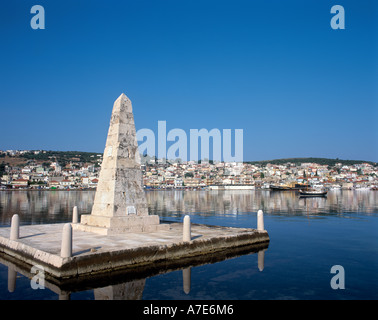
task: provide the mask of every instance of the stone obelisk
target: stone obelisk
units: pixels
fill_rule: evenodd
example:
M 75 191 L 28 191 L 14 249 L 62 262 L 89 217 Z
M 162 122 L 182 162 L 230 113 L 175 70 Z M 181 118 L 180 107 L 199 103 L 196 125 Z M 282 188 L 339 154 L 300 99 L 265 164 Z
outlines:
M 142 182 L 142 175 L 134 120 L 131 101 L 125 94 L 121 94 L 114 104 L 110 122 L 106 144 L 103 156 L 103 160 L 91 215 L 81 215 L 81 223 L 74 227 L 78 229 L 103 234 L 113 234 L 131 232 L 155 231 L 169 228 L 168 225 L 161 225 L 159 219 L 159 215 L 148 215 L 148 209 Z

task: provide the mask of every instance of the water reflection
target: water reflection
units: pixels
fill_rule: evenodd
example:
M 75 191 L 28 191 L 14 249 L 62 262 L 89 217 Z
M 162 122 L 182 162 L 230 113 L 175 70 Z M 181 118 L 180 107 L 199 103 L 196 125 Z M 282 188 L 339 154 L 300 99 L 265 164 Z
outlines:
M 120 284 L 103 287 L 94 289 L 94 299 L 97 300 L 141 300 L 143 293 L 145 285 L 146 279 L 142 279 L 140 280 L 136 280 Z
M 175 214 L 192 213 L 207 215 L 234 215 L 253 212 L 256 212 L 261 209 L 267 214 L 288 214 L 295 215 L 333 213 L 359 212 L 372 213 L 376 212 L 378 205 L 376 191 L 357 192 L 352 190 L 342 190 L 330 191 L 327 197 L 300 198 L 297 192 L 283 192 L 236 190 L 231 191 L 171 191 L 161 192 L 157 191 L 147 192 L 148 203 L 151 211 L 162 216 L 174 216 Z
M 355 191 L 351 190 L 329 191 L 327 198 L 300 198 L 296 192 L 241 191 L 150 191 L 146 192 L 150 213 L 158 214 L 168 220 L 182 221 L 182 215 L 189 213 L 202 223 L 244 226 L 251 226 L 251 221 L 255 222 L 255 214 L 260 209 L 264 210 L 271 238 L 268 251 L 264 248 L 249 252 L 242 252 L 240 257 L 227 257 L 227 261 L 219 260 L 219 255 L 197 263 L 190 262 L 167 268 L 164 264 L 157 265 L 154 273 L 141 269 L 138 274 L 115 274 L 104 279 L 93 279 L 88 282 L 57 283 L 45 281 L 47 291 L 30 289 L 30 280 L 34 275 L 27 269 L 0 258 L 0 299 L 101 299 L 158 299 L 215 299 L 252 299 L 292 297 L 296 298 L 355 299 L 370 299 L 376 297 L 377 236 L 378 191 Z M 71 221 L 73 206 L 78 205 L 80 214 L 90 214 L 95 193 L 79 191 L 0 191 L 0 225 L 9 225 L 13 214 L 18 213 L 22 224 L 53 223 Z M 348 290 L 332 290 L 329 285 L 330 278 L 329 267 L 335 264 L 342 264 L 351 275 Z M 313 220 L 312 224 L 302 223 L 307 217 L 322 218 Z M 357 218 L 353 222 L 343 217 Z M 342 217 L 335 223 L 335 217 Z
M 90 213 L 94 197 L 94 191 L 77 191 L 73 192 L 69 191 L 0 191 L 0 225 L 10 225 L 11 218 L 13 214 L 19 214 L 22 224 L 30 224 L 53 223 L 66 222 L 71 220 L 73 207 L 78 206 L 79 213 Z
M 207 216 L 234 215 L 256 212 L 261 209 L 267 214 L 304 215 L 315 215 L 327 213 L 343 214 L 350 212 L 363 212 L 367 214 L 372 214 L 378 210 L 378 191 L 331 190 L 326 197 L 300 198 L 296 192 L 275 192 L 258 190 L 208 191 L 173 191 L 147 191 L 146 195 L 150 213 L 166 217 L 180 218 L 185 213 Z M 73 207 L 78 206 L 79 214 L 87 214 L 91 212 L 95 191 L 0 191 L 0 225 L 9 225 L 13 214 L 19 214 L 22 224 L 54 223 L 71 221 Z

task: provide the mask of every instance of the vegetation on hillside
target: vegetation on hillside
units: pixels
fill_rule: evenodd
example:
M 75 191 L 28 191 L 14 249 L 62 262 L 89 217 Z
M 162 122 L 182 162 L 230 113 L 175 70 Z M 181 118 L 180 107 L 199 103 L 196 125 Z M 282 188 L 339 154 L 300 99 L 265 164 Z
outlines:
M 289 163 L 294 163 L 295 165 L 299 165 L 302 163 L 316 163 L 322 165 L 334 166 L 338 163 L 341 163 L 343 165 L 351 165 L 356 164 L 367 163 L 377 167 L 377 163 L 369 161 L 359 160 L 343 160 L 336 158 L 337 159 L 319 158 L 311 157 L 309 158 L 291 158 L 279 159 L 259 161 L 246 161 L 245 163 L 253 164 L 255 165 L 259 164 L 260 165 L 264 165 L 268 164 L 268 163 L 277 165 Z
M 15 156 L 14 158 L 23 159 L 27 162 L 33 160 L 45 166 L 49 165 L 53 162 L 58 162 L 61 166 L 65 166 L 67 163 L 71 162 L 91 163 L 96 164 L 99 158 L 100 153 L 76 151 L 42 151 L 36 154 L 32 151 Z M 364 163 L 368 163 L 374 166 L 378 165 L 376 162 L 361 160 L 343 160 L 338 158 L 334 159 L 309 157 L 310 158 L 288 158 L 268 160 L 258 161 L 245 161 L 244 163 L 264 166 L 268 164 L 268 163 L 276 165 L 291 163 L 298 165 L 302 163 L 316 163 L 322 165 L 334 166 L 338 163 L 345 165 L 351 165 Z M 2 160 L 0 163 L 7 163 L 7 161 Z M 212 163 L 211 159 L 209 162 Z

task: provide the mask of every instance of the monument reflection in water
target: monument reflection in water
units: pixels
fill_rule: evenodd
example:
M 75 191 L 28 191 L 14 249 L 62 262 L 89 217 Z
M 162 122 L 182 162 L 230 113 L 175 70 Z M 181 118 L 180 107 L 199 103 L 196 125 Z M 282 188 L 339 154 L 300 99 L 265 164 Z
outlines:
M 277 247 L 277 239 L 281 242 L 286 234 L 282 229 L 298 227 L 294 222 L 309 218 L 319 222 L 319 217 L 325 218 L 323 224 L 312 225 L 317 230 L 322 233 L 326 222 L 328 230 L 326 235 L 332 240 L 332 217 L 357 217 L 355 213 L 362 213 L 353 223 L 357 231 L 359 227 L 368 233 L 354 240 L 355 250 L 351 254 L 358 254 L 362 245 L 366 254 L 357 257 L 364 262 L 363 269 L 355 269 L 359 274 L 359 281 L 375 284 L 375 277 L 371 274 L 363 275 L 367 268 L 370 257 L 374 255 L 376 249 L 365 245 L 375 239 L 366 227 L 369 223 L 376 224 L 377 208 L 377 193 L 373 191 L 329 191 L 327 198 L 299 198 L 296 192 L 243 191 L 146 191 L 147 202 L 151 213 L 159 215 L 163 221 L 182 221 L 184 214 L 190 214 L 193 223 L 199 223 L 243 227 L 256 227 L 256 213 L 260 208 L 264 211 L 268 230 L 272 230 L 272 247 L 266 251 L 264 264 L 264 254 L 266 247 L 219 258 L 213 257 L 206 261 L 195 261 L 167 270 L 141 271 L 139 275 L 121 274 L 106 280 L 96 279 L 91 283 L 85 283 L 82 290 L 80 283 L 61 286 L 46 281 L 45 285 L 48 290 L 34 290 L 30 288 L 30 280 L 35 275 L 1 258 L 0 273 L 0 299 L 54 299 L 58 298 L 89 299 L 150 299 L 161 298 L 178 299 L 188 297 L 195 293 L 198 298 L 217 298 L 204 290 L 205 296 L 200 294 L 199 289 L 206 285 L 203 281 L 212 273 L 212 286 L 215 279 L 224 279 L 216 287 L 228 287 L 222 292 L 241 293 L 237 298 L 249 299 L 253 288 L 243 289 L 244 284 L 259 283 L 262 288 L 270 282 L 274 283 L 270 290 L 280 286 L 276 278 L 282 271 L 281 262 L 290 260 L 291 265 L 286 272 L 300 264 L 300 255 L 304 255 L 309 245 L 323 253 L 324 245 L 313 243 L 302 234 L 301 243 L 295 245 L 295 256 Z M 95 191 L 0 191 L 0 226 L 9 226 L 13 214 L 19 213 L 21 224 L 60 223 L 71 221 L 73 207 L 78 206 L 80 215 L 91 213 Z M 173 291 L 170 284 L 164 282 L 165 290 L 159 297 L 155 296 L 157 289 L 152 287 L 159 281 L 159 288 L 165 278 L 176 283 L 177 291 Z M 289 236 L 284 239 L 289 244 L 296 239 Z M 313 298 L 322 298 L 334 292 L 327 288 L 326 295 Z M 235 299 L 233 295 L 224 295 L 225 299 Z M 235 278 L 239 274 L 236 283 L 226 280 Z M 329 262 L 316 260 L 318 265 Z M 295 282 L 296 288 L 302 278 Z M 343 227 L 352 225 L 343 222 Z M 330 283 L 327 274 L 325 283 Z M 263 296 L 271 299 L 271 294 Z M 278 224 L 273 222 L 278 221 L 275 217 L 280 218 Z M 354 271 L 349 268 L 348 275 Z M 349 233 L 344 239 L 350 239 Z M 304 270 L 302 276 L 309 273 Z M 288 285 L 282 282 L 282 288 Z M 281 276 L 279 281 L 286 281 Z M 314 280 L 314 285 L 320 281 Z M 301 268 L 294 271 L 299 273 Z M 251 298 L 262 297 L 258 295 Z M 215 276 L 218 271 L 220 276 Z M 232 291 L 229 286 L 234 286 Z M 195 289 L 193 293 L 193 282 Z

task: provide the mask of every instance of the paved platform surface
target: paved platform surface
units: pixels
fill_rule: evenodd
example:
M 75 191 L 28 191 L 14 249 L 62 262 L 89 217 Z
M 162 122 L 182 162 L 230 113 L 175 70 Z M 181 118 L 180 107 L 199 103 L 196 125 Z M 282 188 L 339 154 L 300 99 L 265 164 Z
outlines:
M 170 231 L 164 231 L 145 233 L 129 233 L 121 235 L 110 235 L 106 236 L 77 230 L 73 230 L 73 256 L 84 255 L 89 255 L 97 252 L 105 252 L 143 247 L 147 247 L 153 245 L 165 245 L 182 242 L 182 223 L 170 223 Z M 56 255 L 60 255 L 62 236 L 62 232 L 64 224 L 53 224 L 31 225 L 20 227 L 20 237 L 18 241 L 36 249 Z M 244 228 L 234 228 L 200 225 L 192 224 L 191 230 L 192 232 L 192 241 L 210 239 L 215 237 L 234 236 L 252 230 Z M 10 228 L 0 228 L 0 237 L 9 238 L 10 232 Z

